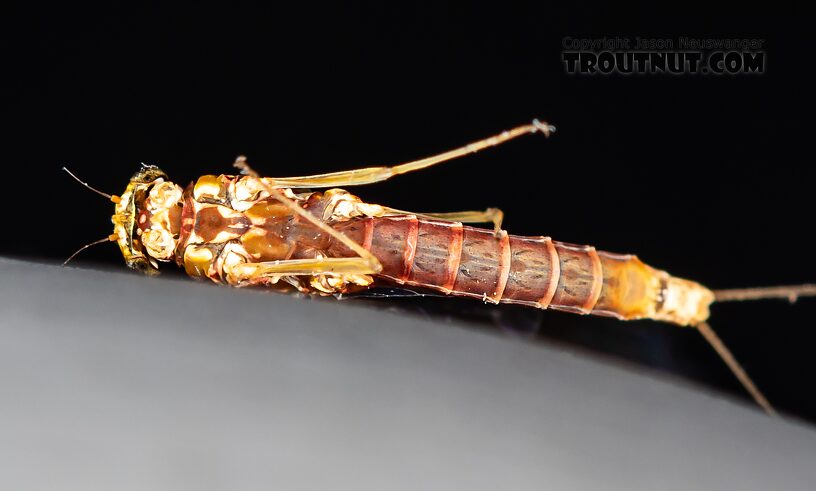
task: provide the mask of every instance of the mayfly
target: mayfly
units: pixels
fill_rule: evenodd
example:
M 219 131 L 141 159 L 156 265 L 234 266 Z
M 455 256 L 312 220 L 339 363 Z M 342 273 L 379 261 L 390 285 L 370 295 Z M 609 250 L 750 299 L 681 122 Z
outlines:
M 341 188 L 374 183 L 461 157 L 527 134 L 541 133 L 548 138 L 556 128 L 538 120 L 444 153 L 399 165 L 374 167 L 299 177 L 275 178 L 261 177 L 240 156 L 233 165 L 241 171 L 238 175 L 205 175 L 183 189 L 156 166 L 144 166 L 132 177 L 121 197 L 100 192 L 71 175 L 85 186 L 115 202 L 113 235 L 80 248 L 107 241 L 117 241 L 127 266 L 154 275 L 160 262 L 175 262 L 191 276 L 233 286 L 285 287 L 322 295 L 341 294 L 381 284 L 400 285 L 481 299 L 486 302 L 518 304 L 538 308 L 615 317 L 622 320 L 649 319 L 698 328 L 754 399 L 768 414 L 775 414 L 771 406 L 707 323 L 712 302 L 768 298 L 790 298 L 816 294 L 816 285 L 717 291 L 646 265 L 635 256 L 610 253 L 587 246 L 555 241 L 545 236 L 533 237 L 510 235 L 501 228 L 503 213 L 498 209 L 444 213 L 413 213 L 365 202 Z M 462 223 L 492 223 L 492 229 L 475 228 Z

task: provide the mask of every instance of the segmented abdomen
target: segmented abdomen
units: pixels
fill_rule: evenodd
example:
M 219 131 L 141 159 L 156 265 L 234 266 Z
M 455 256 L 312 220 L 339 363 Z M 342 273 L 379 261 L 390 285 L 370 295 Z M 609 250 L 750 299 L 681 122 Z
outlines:
M 494 303 L 512 303 L 584 314 L 595 314 L 627 319 L 648 317 L 684 325 L 699 322 L 699 317 L 708 316 L 706 289 L 696 283 L 671 277 L 666 273 L 645 265 L 635 256 L 596 251 L 595 247 L 554 241 L 547 237 L 529 237 L 509 235 L 495 236 L 493 231 L 463 225 L 456 222 L 423 219 L 410 215 L 373 218 L 360 218 L 338 223 L 334 227 L 362 245 L 378 258 L 383 266 L 382 277 L 397 283 L 428 288 L 454 295 L 476 297 Z M 350 250 L 337 244 L 329 251 L 330 255 L 350 256 Z

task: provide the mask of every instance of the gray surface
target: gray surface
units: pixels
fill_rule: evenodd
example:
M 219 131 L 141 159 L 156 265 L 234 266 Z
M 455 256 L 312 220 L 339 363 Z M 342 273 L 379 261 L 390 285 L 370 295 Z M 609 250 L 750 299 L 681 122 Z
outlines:
M 769 489 L 806 489 L 816 483 L 816 431 L 803 424 L 767 418 L 752 408 L 548 346 L 526 344 L 451 325 L 442 325 L 338 302 L 305 300 L 267 293 L 219 288 L 190 281 L 143 278 L 133 274 L 67 269 L 0 258 L 0 489 Z

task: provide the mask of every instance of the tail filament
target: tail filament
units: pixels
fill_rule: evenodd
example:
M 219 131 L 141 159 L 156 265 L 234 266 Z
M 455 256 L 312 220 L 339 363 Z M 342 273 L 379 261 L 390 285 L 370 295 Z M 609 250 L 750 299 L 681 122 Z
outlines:
M 816 284 L 805 284 L 801 285 L 765 287 L 738 289 L 714 290 L 715 302 L 740 301 L 774 299 L 786 299 L 792 303 L 801 297 L 811 297 L 816 296 Z
M 712 329 L 707 322 L 702 322 L 696 326 L 705 339 L 714 349 L 758 405 L 770 416 L 774 417 L 778 416 L 778 414 L 762 393 L 756 386 L 748 375 L 730 351 Z

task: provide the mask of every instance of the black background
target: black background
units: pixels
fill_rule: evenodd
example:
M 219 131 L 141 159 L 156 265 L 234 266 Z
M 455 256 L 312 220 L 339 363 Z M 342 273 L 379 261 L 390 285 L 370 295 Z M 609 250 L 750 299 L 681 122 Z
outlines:
M 400 162 L 430 155 L 541 117 L 559 127 L 549 141 L 538 134 L 431 170 L 354 190 L 366 200 L 415 211 L 447 211 L 500 206 L 506 213 L 505 228 L 516 234 L 547 235 L 563 241 L 592 244 L 609 251 L 636 253 L 650 264 L 716 288 L 815 282 L 816 262 L 809 237 L 812 224 L 814 171 L 811 164 L 812 115 L 805 108 L 813 84 L 802 55 L 806 50 L 804 14 L 775 3 L 760 10 L 681 6 L 663 12 L 650 7 L 582 6 L 536 3 L 524 6 L 452 6 L 432 2 L 408 6 L 386 2 L 348 6 L 239 6 L 172 11 L 160 6 L 71 8 L 20 11 L 7 19 L 5 60 L 4 219 L 0 254 L 61 261 L 80 245 L 109 234 L 112 204 L 80 187 L 59 170 L 64 164 L 100 190 L 119 194 L 140 162 L 158 164 L 182 185 L 202 174 L 228 172 L 235 156 L 243 152 L 264 175 L 289 176 Z M 382 305 L 441 317 L 465 318 L 524 337 L 552 339 L 677 374 L 744 397 L 741 387 L 696 333 L 646 321 L 629 323 L 505 307 L 485 307 L 473 301 L 430 298 L 419 301 L 385 300 Z M 780 410 L 816 420 L 811 359 L 816 302 L 804 300 L 793 307 L 780 302 L 714 306 L 711 323 Z M 723 76 L 682 75 L 584 76 L 566 74 L 560 58 L 563 36 L 765 38 L 768 71 L 761 75 Z M 105 244 L 83 253 L 74 266 L 121 265 L 116 246 Z

